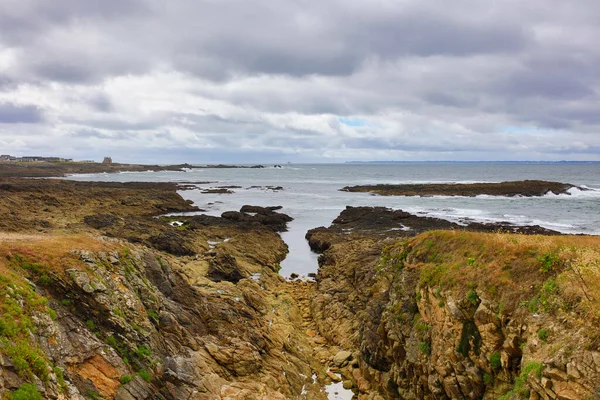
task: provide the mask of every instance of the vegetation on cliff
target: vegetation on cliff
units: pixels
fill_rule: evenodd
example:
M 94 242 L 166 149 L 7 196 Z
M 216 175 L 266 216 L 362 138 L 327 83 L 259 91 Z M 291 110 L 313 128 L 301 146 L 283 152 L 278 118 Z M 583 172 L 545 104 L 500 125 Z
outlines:
M 147 183 L 133 184 L 67 182 L 58 180 L 32 180 L 10 179 L 0 182 L 0 210 L 5 217 L 0 223 L 0 398 L 27 399 L 115 399 L 124 400 L 197 398 L 211 400 L 225 398 L 281 399 L 294 397 L 326 399 L 323 384 L 331 381 L 320 359 L 314 356 L 311 338 L 305 333 L 303 316 L 286 282 L 276 272 L 288 249 L 278 234 L 291 219 L 274 208 L 248 207 L 221 217 L 196 216 L 158 217 L 165 212 L 196 210 L 176 193 L 176 185 Z M 331 356 L 322 347 L 325 360 Z
M 476 399 L 557 398 L 570 399 L 593 398 L 600 393 L 600 337 L 596 329 L 600 316 L 600 238 L 584 236 L 552 236 L 471 232 L 463 230 L 431 231 L 403 238 L 381 240 L 367 231 L 353 233 L 342 240 L 334 227 L 308 235 L 326 250 L 321 257 L 317 292 L 312 304 L 319 328 L 328 331 L 328 339 L 347 349 L 360 351 L 360 362 L 353 375 L 370 381 L 370 391 L 363 391 L 364 398 L 376 398 L 372 391 L 376 389 L 383 398 L 467 398 Z

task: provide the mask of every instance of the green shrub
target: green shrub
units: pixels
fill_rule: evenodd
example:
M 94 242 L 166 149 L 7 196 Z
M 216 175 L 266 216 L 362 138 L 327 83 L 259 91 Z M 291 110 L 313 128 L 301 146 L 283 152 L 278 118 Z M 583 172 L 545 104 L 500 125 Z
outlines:
M 537 334 L 539 339 L 543 341 L 547 341 L 549 332 L 549 329 L 545 328 L 541 328 L 543 329 L 538 330 Z
M 149 319 L 154 321 L 157 322 L 159 321 L 159 315 L 157 311 L 153 310 L 148 310 L 147 313 Z
M 102 400 L 100 396 L 97 392 L 90 390 L 87 391 L 87 396 L 92 400 Z
M 551 272 L 554 268 L 559 266 L 563 261 L 554 253 L 547 253 L 542 256 L 536 259 L 541 263 L 540 271 L 546 273 Z
M 138 347 L 135 352 L 137 356 L 143 359 L 144 358 L 151 357 L 152 355 L 152 350 L 145 345 L 142 345 Z
M 125 375 L 121 377 L 120 382 L 122 384 L 126 384 L 132 381 L 132 379 L 133 379 L 131 375 Z
M 419 349 L 422 353 L 426 355 L 430 355 L 431 353 L 431 347 L 429 342 L 428 342 L 423 341 L 419 343 Z
M 52 278 L 47 274 L 43 274 L 39 277 L 38 282 L 39 284 L 43 286 L 50 286 L 53 282 Z
M 494 382 L 494 378 L 492 375 L 485 373 L 484 373 L 483 377 L 483 381 L 486 386 L 492 386 Z
M 141 378 L 147 382 L 150 382 L 152 379 L 151 375 L 147 370 L 143 369 L 142 369 L 137 372 L 137 373 Z
M 11 400 L 44 400 L 40 392 L 39 392 L 34 384 L 27 383 L 20 386 L 10 397 Z
M 501 360 L 501 355 L 499 352 L 495 352 L 490 355 L 488 359 L 490 364 L 490 366 L 493 370 L 497 370 L 500 369 L 502 365 Z
M 426 323 L 420 320 L 419 320 L 415 323 L 414 327 L 417 332 L 422 333 L 428 332 L 430 328 Z
M 471 289 L 467 294 L 467 299 L 471 304 L 475 305 L 479 304 L 480 300 L 477 294 L 474 290 Z
M 521 371 L 520 375 L 515 379 L 514 385 L 512 390 L 511 390 L 503 396 L 498 399 L 501 400 L 507 400 L 511 399 L 514 395 L 518 395 L 522 397 L 529 396 L 529 388 L 527 385 L 527 381 L 529 376 L 533 371 L 538 379 L 541 378 L 543 370 L 543 364 L 539 362 L 532 361 L 525 364 Z
M 96 326 L 93 320 L 88 319 L 85 323 L 89 330 L 90 329 L 92 331 L 96 331 Z

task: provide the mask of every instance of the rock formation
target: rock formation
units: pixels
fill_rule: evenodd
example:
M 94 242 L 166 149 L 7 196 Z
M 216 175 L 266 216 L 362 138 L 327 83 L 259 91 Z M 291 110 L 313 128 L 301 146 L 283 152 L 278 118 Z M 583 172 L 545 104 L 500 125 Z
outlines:
M 325 250 L 320 257 L 316 291 L 312 301 L 313 315 L 318 328 L 328 340 L 357 355 L 354 363 L 344 367 L 345 376 L 352 377 L 352 385 L 359 390 L 359 399 L 498 399 L 591 399 L 600 397 L 600 350 L 597 327 L 600 286 L 597 267 L 600 254 L 597 249 L 598 239 L 593 237 L 518 235 L 503 233 L 473 233 L 464 228 L 422 233 L 416 236 L 409 230 L 396 232 L 397 237 L 384 239 L 370 231 L 368 220 L 378 219 L 384 211 L 380 209 L 363 209 L 358 213 L 351 209 L 343 213 L 332 227 L 313 230 L 308 235 L 312 248 Z M 402 212 L 388 210 L 388 220 L 408 220 Z M 348 221 L 358 214 L 362 215 L 349 226 Z
M 312 341 L 323 337 L 308 333 L 308 282 L 293 286 L 276 273 L 288 249 L 277 233 L 291 219 L 272 208 L 246 206 L 232 218 L 202 216 L 155 218 L 164 212 L 195 210 L 176 194 L 176 186 L 165 184 L 86 183 L 11 179 L 1 184 L 0 208 L 3 214 L 0 253 L 0 397 L 66 399 L 286 399 L 290 398 L 325 399 L 324 384 L 331 381 L 324 366 L 338 349 L 331 350 Z M 40 225 L 41 216 L 48 224 Z M 302 298 L 301 308 L 295 298 Z
M 380 195 L 415 196 L 476 196 L 481 195 L 504 196 L 510 197 L 517 196 L 533 197 L 534 196 L 542 196 L 549 193 L 558 194 L 570 194 L 568 191 L 576 186 L 562 183 L 534 180 L 519 181 L 492 183 L 448 184 L 401 184 L 395 185 L 389 184 L 367 185 L 344 187 L 341 191 L 356 192 L 367 192 Z

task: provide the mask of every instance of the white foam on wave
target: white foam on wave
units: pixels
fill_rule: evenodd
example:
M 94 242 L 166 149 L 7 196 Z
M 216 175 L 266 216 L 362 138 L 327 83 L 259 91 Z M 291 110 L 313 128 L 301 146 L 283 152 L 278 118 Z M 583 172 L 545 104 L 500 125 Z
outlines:
M 543 197 L 548 198 L 572 199 L 575 198 L 591 198 L 600 197 L 600 189 L 586 187 L 586 186 L 582 185 L 581 188 L 573 187 L 567 190 L 567 193 L 558 194 L 558 195 L 551 192 L 546 193 Z
M 412 214 L 443 219 L 465 226 L 472 222 L 483 223 L 498 223 L 507 222 L 516 226 L 527 226 L 538 225 L 545 228 L 550 229 L 567 234 L 585 234 L 596 235 L 600 234 L 600 230 L 580 225 L 556 221 L 549 221 L 533 218 L 526 215 L 518 214 L 503 214 L 497 217 L 486 211 L 478 209 L 469 209 L 429 208 L 409 207 L 404 209 Z

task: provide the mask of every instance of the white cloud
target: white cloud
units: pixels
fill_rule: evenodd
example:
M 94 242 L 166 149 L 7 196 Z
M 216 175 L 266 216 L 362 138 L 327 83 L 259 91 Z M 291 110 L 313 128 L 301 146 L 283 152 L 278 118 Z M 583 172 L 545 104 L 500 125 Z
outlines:
M 104 153 L 121 154 L 132 161 L 174 162 L 190 156 L 189 162 L 203 162 L 208 153 L 213 161 L 287 160 L 302 161 L 365 159 L 599 159 L 600 57 L 598 19 L 600 6 L 591 0 L 575 4 L 554 0 L 523 2 L 507 0 L 491 4 L 472 0 L 459 0 L 449 9 L 432 0 L 376 1 L 259 1 L 250 3 L 239 0 L 185 2 L 181 1 L 128 0 L 97 3 L 58 0 L 52 4 L 39 0 L 22 0 L 0 10 L 0 141 L 5 152 L 43 152 L 84 158 L 99 157 Z M 366 121 L 363 126 L 339 123 L 340 119 Z M 514 133 L 502 128 L 515 127 Z

